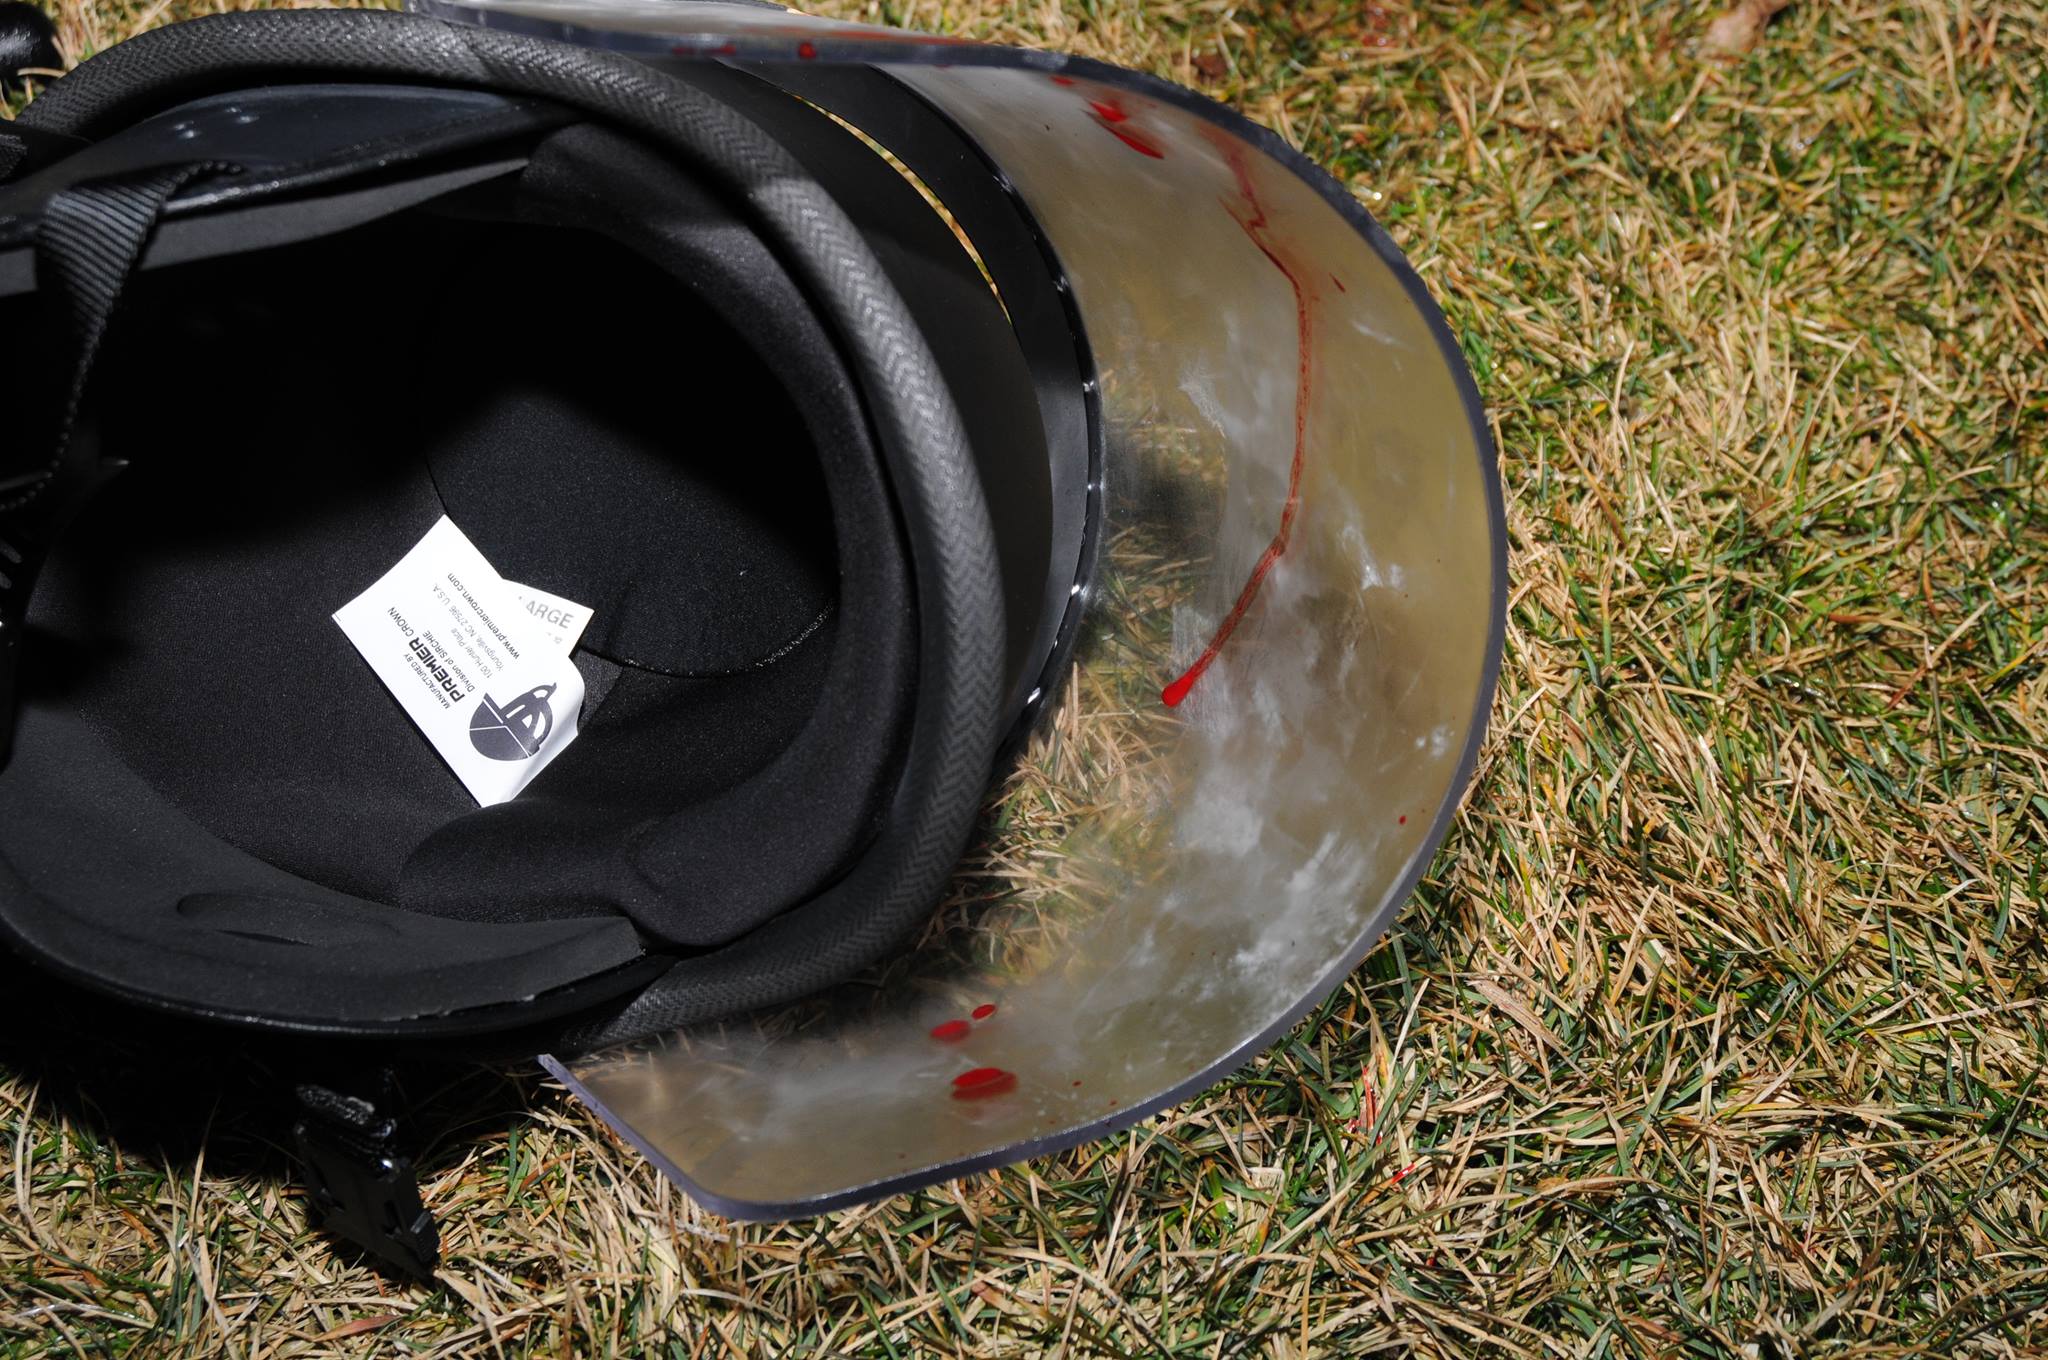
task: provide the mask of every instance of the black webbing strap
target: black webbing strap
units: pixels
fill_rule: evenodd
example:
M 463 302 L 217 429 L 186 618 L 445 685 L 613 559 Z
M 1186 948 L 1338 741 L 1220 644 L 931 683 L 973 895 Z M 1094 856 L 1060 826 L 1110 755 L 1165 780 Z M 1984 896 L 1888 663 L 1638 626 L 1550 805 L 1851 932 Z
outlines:
M 216 163 L 188 163 L 65 188 L 47 201 L 35 238 L 37 284 L 54 337 L 42 356 L 42 380 L 28 396 L 29 409 L 47 413 L 39 423 L 32 418 L 22 447 L 27 456 L 0 470 L 0 761 L 11 750 L 23 629 L 36 575 L 65 524 L 119 466 L 103 461 L 79 419 L 92 369 L 123 292 L 167 203 L 183 186 L 202 176 L 232 172 L 234 167 Z
M 61 190 L 48 201 L 36 234 L 35 249 L 39 293 L 54 305 L 65 343 L 56 351 L 63 394 L 58 421 L 44 441 L 45 458 L 41 465 L 0 477 L 0 514 L 15 512 L 46 494 L 66 460 L 90 370 L 127 279 L 133 271 L 166 203 L 181 187 L 204 174 L 219 172 L 229 167 L 201 163 L 159 168 L 117 180 L 90 183 Z

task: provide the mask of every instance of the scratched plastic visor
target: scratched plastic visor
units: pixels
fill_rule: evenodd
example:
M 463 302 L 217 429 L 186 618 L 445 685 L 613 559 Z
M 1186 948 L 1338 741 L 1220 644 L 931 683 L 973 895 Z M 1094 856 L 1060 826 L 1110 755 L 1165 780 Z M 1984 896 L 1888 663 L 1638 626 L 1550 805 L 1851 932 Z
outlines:
M 606 1119 L 707 1205 L 744 1218 L 801 1215 L 1071 1146 L 1133 1123 L 1248 1063 L 1343 981 L 1387 930 L 1443 837 L 1472 768 L 1497 672 L 1504 602 L 1503 525 L 1493 452 L 1465 363 L 1420 277 L 1347 189 L 1264 130 L 1184 88 L 1090 61 L 809 18 L 773 9 L 662 0 L 434 2 L 433 14 L 626 51 L 660 66 L 720 61 L 752 72 L 850 120 L 909 165 L 975 237 L 978 176 L 1007 196 L 1051 265 L 1073 342 L 1091 359 L 1092 544 L 1071 675 L 925 936 L 887 969 L 781 1013 L 690 1030 L 551 1066 Z M 1045 299 L 1005 294 L 1013 325 L 1044 325 Z M 947 154 L 914 127 L 934 116 L 959 143 Z

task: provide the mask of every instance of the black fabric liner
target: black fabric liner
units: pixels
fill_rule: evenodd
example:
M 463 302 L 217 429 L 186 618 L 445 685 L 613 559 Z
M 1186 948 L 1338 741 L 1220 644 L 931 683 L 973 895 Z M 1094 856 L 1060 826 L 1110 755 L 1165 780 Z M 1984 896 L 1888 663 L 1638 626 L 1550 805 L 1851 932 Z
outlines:
M 133 464 L 83 515 L 38 590 L 29 645 L 27 751 L 0 776 L 13 868 L 39 862 L 52 922 L 99 918 L 110 969 L 172 966 L 180 931 L 204 930 L 274 954 L 273 982 L 309 968 L 292 955 L 337 920 L 335 945 L 367 919 L 444 918 L 448 926 L 397 925 L 424 968 L 531 955 L 532 966 L 499 975 L 501 997 L 538 990 L 632 957 L 640 940 L 691 946 L 728 941 L 831 882 L 871 835 L 899 762 L 898 736 L 915 677 L 915 610 L 901 535 L 857 393 L 835 346 L 780 265 L 727 209 L 663 162 L 612 133 L 573 127 L 544 142 L 517 186 L 284 250 L 170 268 L 138 278 L 94 386 L 107 452 Z M 328 617 L 390 566 L 446 510 L 502 572 L 596 608 L 578 663 L 591 682 L 579 738 L 513 803 L 479 810 Z M 56 789 L 91 767 L 95 820 L 15 819 L 8 810 L 76 804 Z M 122 828 L 163 827 L 158 857 L 111 850 Z M 106 847 L 109 865 L 68 888 L 58 859 Z M 388 970 L 383 1012 L 441 1003 L 399 994 Z M 286 1001 L 316 1015 L 327 1001 L 304 995 Z M 275 907 L 275 933 L 250 922 Z
M 7 827 L 7 853 L 0 866 L 0 917 L 47 964 L 98 989 L 155 1000 L 170 996 L 218 1013 L 255 1015 L 320 1027 L 365 1025 L 494 1008 L 576 985 L 613 991 L 646 981 L 641 941 L 629 920 L 618 916 L 481 925 L 405 912 L 333 891 L 269 865 L 217 838 L 145 784 L 67 703 L 36 701 L 20 714 L 14 758 L 0 783 L 0 819 Z

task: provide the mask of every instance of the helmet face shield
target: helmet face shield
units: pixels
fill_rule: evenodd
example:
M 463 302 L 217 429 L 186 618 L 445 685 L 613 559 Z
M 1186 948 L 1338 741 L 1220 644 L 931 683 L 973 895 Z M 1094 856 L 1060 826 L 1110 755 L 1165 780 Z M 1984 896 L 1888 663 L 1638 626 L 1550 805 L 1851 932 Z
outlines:
M 837 112 L 911 166 L 950 208 L 949 188 L 978 178 L 1010 198 L 1029 225 L 1094 374 L 1087 411 L 1045 418 L 1094 421 L 1083 556 L 1094 563 L 1060 624 L 1073 636 L 1073 670 L 946 903 L 916 946 L 880 970 L 789 1009 L 704 1025 L 550 1064 L 609 1121 L 709 1205 L 748 1218 L 806 1213 L 1078 1143 L 1181 1099 L 1252 1056 L 1340 983 L 1384 931 L 1444 835 L 1471 769 L 1497 673 L 1505 595 L 1504 522 L 1491 444 L 1464 361 L 1414 271 L 1347 192 L 1272 135 L 1184 89 L 1103 65 L 726 4 L 505 2 L 427 5 L 435 15 L 621 50 L 670 71 L 723 62 Z M 957 220 L 986 261 L 1020 334 L 1046 300 L 1008 291 L 962 189 Z M 921 117 L 973 151 L 934 159 Z

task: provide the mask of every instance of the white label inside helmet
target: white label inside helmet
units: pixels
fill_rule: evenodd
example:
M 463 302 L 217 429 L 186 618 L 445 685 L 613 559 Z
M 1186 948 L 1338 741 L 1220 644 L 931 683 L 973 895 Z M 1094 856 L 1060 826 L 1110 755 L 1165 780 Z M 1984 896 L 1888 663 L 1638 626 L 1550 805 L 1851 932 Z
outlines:
M 502 578 L 457 526 L 445 516 L 380 579 L 332 616 L 370 668 L 481 806 L 511 800 L 575 738 L 584 684 L 569 655 L 591 615 L 587 607 Z

